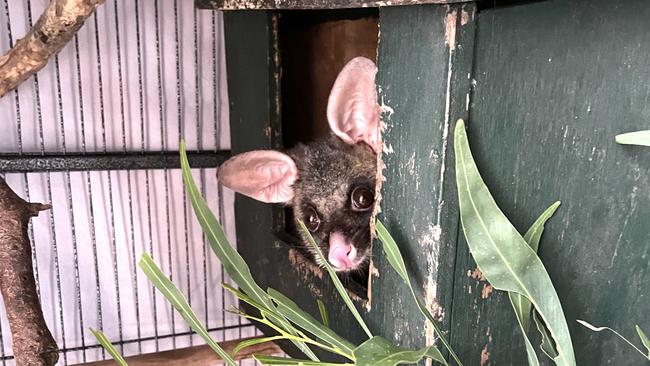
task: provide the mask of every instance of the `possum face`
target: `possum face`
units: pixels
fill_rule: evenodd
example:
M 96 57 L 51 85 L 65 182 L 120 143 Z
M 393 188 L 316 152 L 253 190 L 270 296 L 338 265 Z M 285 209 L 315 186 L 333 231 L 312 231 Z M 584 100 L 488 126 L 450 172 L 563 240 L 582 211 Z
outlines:
M 240 193 L 264 202 L 280 202 L 292 207 L 294 219 L 303 221 L 332 266 L 338 271 L 349 271 L 359 268 L 368 258 L 370 243 L 370 222 L 375 200 L 376 156 L 379 147 L 378 136 L 379 109 L 376 101 L 375 82 L 376 67 L 372 61 L 358 56 L 349 62 L 338 75 L 328 100 L 327 115 L 332 134 L 328 137 L 305 145 L 299 145 L 285 153 L 269 150 L 252 151 L 232 157 L 219 168 L 218 177 L 222 184 Z M 303 243 L 310 253 L 312 249 L 305 234 L 299 231 Z

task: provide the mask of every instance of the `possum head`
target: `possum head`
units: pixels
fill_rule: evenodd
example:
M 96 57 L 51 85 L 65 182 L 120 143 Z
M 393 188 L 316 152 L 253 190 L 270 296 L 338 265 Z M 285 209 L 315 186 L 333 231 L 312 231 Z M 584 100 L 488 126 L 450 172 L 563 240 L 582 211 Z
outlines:
M 358 268 L 368 259 L 370 244 L 370 221 L 374 206 L 376 173 L 376 154 L 379 148 L 379 108 L 376 101 L 375 81 L 376 65 L 366 58 L 358 57 L 348 62 L 337 77 L 328 100 L 327 115 L 332 135 L 306 145 L 300 144 L 285 153 L 271 150 L 252 151 L 234 156 L 221 166 L 218 173 L 218 180 L 225 186 L 259 201 L 271 203 L 284 203 L 292 208 L 294 220 L 302 220 L 328 260 L 337 271 L 350 271 Z M 299 233 L 307 251 L 313 249 L 300 229 Z

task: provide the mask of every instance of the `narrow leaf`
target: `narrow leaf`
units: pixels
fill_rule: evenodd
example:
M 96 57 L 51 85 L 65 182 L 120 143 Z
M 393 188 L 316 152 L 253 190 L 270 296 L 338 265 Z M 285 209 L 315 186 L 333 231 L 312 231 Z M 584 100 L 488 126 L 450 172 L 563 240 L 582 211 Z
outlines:
M 220 260 L 224 268 L 228 274 L 243 291 L 255 301 L 263 305 L 268 309 L 274 308 L 272 302 L 265 292 L 257 284 L 254 280 L 247 264 L 235 249 L 230 245 L 224 232 L 221 226 L 203 198 L 195 183 L 191 173 L 188 159 L 186 154 L 184 141 L 181 141 L 179 149 L 183 180 L 185 188 L 189 197 L 196 216 L 208 240 L 213 251 Z M 312 360 L 318 360 L 315 354 L 304 343 L 292 341 L 296 346 Z M 288 326 L 288 321 L 279 318 L 280 326 Z
M 589 329 L 595 332 L 600 332 L 606 330 L 610 331 L 630 345 L 633 348 L 647 359 L 650 360 L 650 354 L 646 354 L 627 339 L 620 334 L 615 330 L 611 328 L 607 327 L 598 327 L 591 324 L 583 320 L 575 320 L 580 324 Z M 647 336 L 644 341 L 642 336 L 642 341 L 647 348 Z M 641 329 L 637 327 L 637 332 Z
M 198 319 L 185 298 L 175 285 L 163 273 L 152 259 L 148 253 L 142 255 L 139 265 L 145 274 L 152 283 L 174 307 L 196 333 L 200 335 L 213 350 L 229 365 L 236 366 L 234 359 L 214 341 L 205 328 Z
M 540 347 L 544 354 L 545 354 L 554 361 L 559 355 L 557 351 L 552 337 L 548 329 L 540 318 L 537 312 L 533 310 L 533 317 L 536 327 L 542 338 Z
M 650 130 L 645 130 L 643 131 L 639 131 L 621 134 L 617 135 L 615 138 L 616 142 L 620 144 L 638 145 L 645 146 L 650 146 Z
M 268 292 L 271 298 L 276 302 L 278 311 L 290 321 L 332 346 L 338 348 L 351 355 L 355 346 L 338 335 L 332 330 L 318 322 L 317 320 L 306 312 L 299 308 L 297 304 L 287 297 L 276 290 L 269 288 Z
M 298 220 L 301 229 L 307 236 L 310 242 L 320 261 L 325 267 L 337 290 L 347 306 L 361 327 L 368 336 L 370 338 L 374 337 L 362 318 L 337 275 L 332 267 L 324 256 L 319 246 L 318 246 L 302 221 Z
M 376 336 L 370 339 L 362 344 L 354 350 L 357 365 L 390 366 L 407 363 L 409 364 L 418 363 L 422 358 L 427 357 L 444 365 L 448 364 L 438 349 L 434 346 L 425 347 L 419 350 L 410 350 L 393 345 L 389 341 L 384 338 Z
M 647 357 L 650 358 L 650 340 L 648 337 L 638 325 L 635 325 L 635 328 L 642 342 L 648 353 L 647 352 Z
M 462 366 L 462 363 L 457 355 L 444 337 L 442 332 L 433 316 L 429 311 L 421 297 L 417 295 L 410 281 L 403 258 L 396 243 L 386 228 L 380 220 L 376 220 L 376 230 L 377 236 L 382 244 L 382 247 L 390 264 L 400 276 L 407 284 L 419 310 L 429 321 L 443 344 L 457 364 Z
M 128 366 L 127 362 L 124 359 L 114 346 L 101 331 L 98 331 L 92 328 L 90 328 L 91 333 L 94 335 L 97 340 L 102 346 L 111 356 L 116 363 L 120 366 Z
M 285 337 L 281 336 L 273 336 L 269 337 L 263 337 L 248 339 L 242 341 L 238 343 L 236 347 L 233 350 L 233 354 L 235 355 L 244 348 L 267 342 L 270 342 L 281 339 L 285 339 Z
M 572 366 L 576 364 L 571 338 L 561 304 L 549 276 L 540 259 L 501 211 L 490 194 L 479 173 L 472 156 L 466 134 L 464 122 L 460 120 L 456 124 L 454 145 L 456 161 L 456 172 L 462 228 L 471 252 L 480 269 L 492 286 L 497 289 L 517 293 L 526 297 L 533 305 L 547 326 L 557 345 L 559 355 L 556 365 Z
M 530 322 L 531 304 L 526 298 L 519 294 L 510 292 L 508 293 L 510 301 L 513 307 L 524 341 L 526 349 L 528 362 L 529 366 L 538 366 L 539 362 L 534 348 L 527 335 Z M 545 210 L 524 235 L 524 239 L 533 250 L 537 252 L 539 245 L 546 221 L 552 216 L 559 206 L 561 202 L 556 202 Z
M 324 304 L 322 300 L 318 299 L 317 298 L 317 303 L 322 322 L 324 326 L 329 328 L 329 321 L 327 311 Z
M 291 365 L 314 366 L 356 366 L 348 363 L 340 364 L 342 363 L 333 363 L 313 361 L 281 357 L 274 356 L 260 355 L 253 355 L 254 359 L 264 365 Z

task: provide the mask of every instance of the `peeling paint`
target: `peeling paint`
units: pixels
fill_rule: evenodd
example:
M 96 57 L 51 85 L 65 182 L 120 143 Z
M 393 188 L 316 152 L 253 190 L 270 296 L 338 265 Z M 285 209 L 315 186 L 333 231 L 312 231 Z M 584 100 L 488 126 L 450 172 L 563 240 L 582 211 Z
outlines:
M 467 276 L 480 281 L 485 281 L 486 279 L 478 267 L 473 270 L 468 270 L 467 272 Z
M 484 345 L 486 346 L 482 349 L 480 359 L 480 365 L 483 366 L 489 363 L 489 353 L 487 349 L 488 347 L 488 345 Z
M 444 22 L 445 28 L 445 42 L 450 50 L 454 50 L 456 46 L 456 31 L 457 15 L 457 10 L 452 11 L 446 14 Z
M 481 292 L 481 298 L 486 299 L 489 297 L 493 290 L 493 288 L 489 283 L 488 285 L 487 283 L 483 285 L 483 288 Z
M 461 26 L 463 26 L 470 22 L 470 13 L 468 12 L 464 9 L 462 9 L 461 14 Z

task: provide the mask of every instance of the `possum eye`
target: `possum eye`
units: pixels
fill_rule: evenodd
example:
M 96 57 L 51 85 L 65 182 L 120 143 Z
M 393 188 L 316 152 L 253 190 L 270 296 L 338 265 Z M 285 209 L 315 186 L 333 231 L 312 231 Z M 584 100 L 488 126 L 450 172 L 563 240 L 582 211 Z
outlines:
M 305 215 L 304 220 L 307 227 L 311 232 L 316 232 L 320 226 L 321 221 L 320 218 L 317 213 L 314 209 L 310 207 L 305 211 Z
M 351 200 L 352 208 L 355 211 L 366 211 L 371 208 L 371 207 L 374 202 L 374 193 L 367 188 L 363 186 L 357 186 L 352 192 L 350 196 Z

